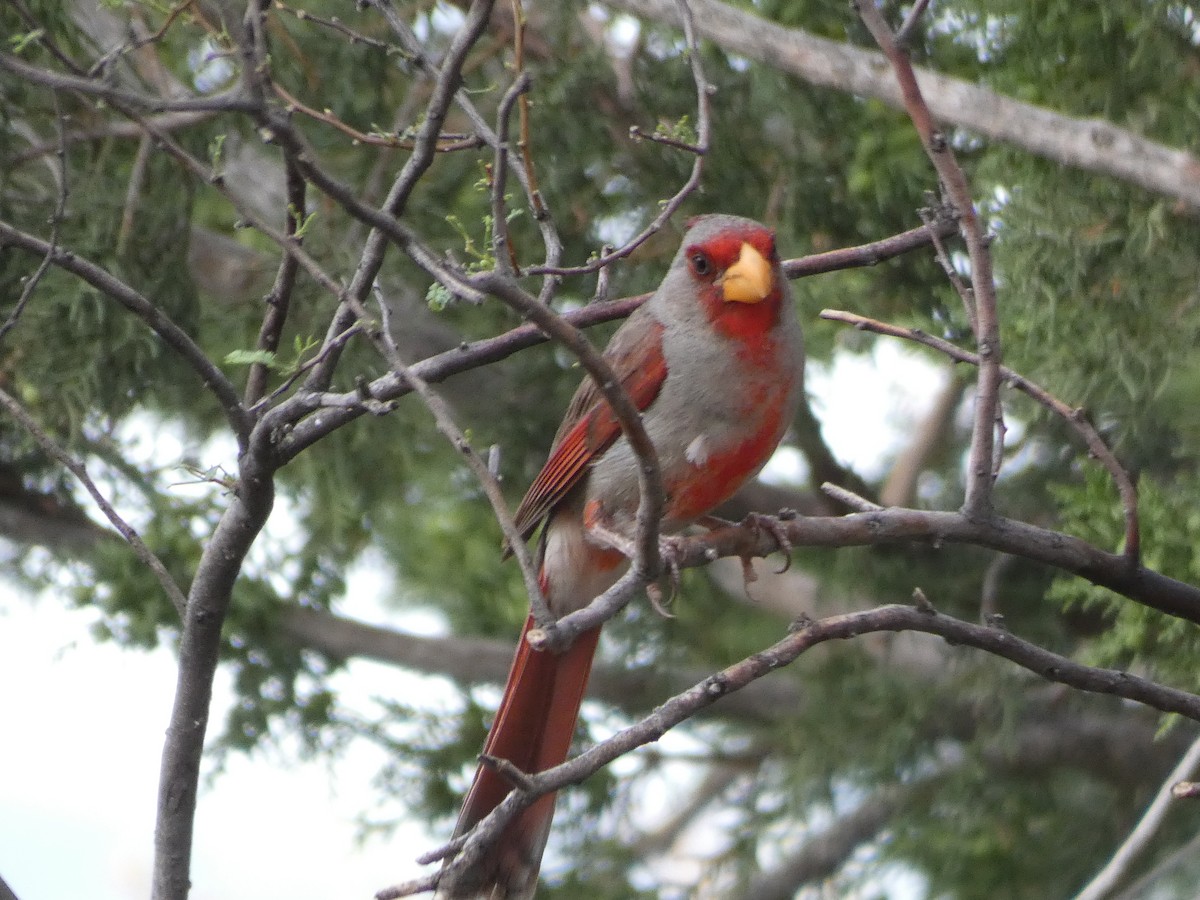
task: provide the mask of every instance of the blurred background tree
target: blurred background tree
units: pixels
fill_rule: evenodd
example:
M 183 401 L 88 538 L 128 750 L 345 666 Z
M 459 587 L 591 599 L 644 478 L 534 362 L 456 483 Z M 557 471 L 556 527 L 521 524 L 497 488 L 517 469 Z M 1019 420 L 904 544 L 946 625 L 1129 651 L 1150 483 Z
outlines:
M 1067 897 L 1081 888 L 1118 846 L 1196 731 L 1132 704 L 1068 691 L 980 653 L 922 636 L 894 635 L 823 648 L 563 796 L 543 876 L 547 898 L 885 896 L 901 881 L 926 897 Z M 1183 582 L 1200 583 L 1200 255 L 1195 157 L 1200 119 L 1200 23 L 1193 3 L 937 1 L 907 38 L 914 62 L 981 89 L 999 123 L 1016 108 L 1015 139 L 970 126 L 988 108 L 939 113 L 994 235 L 1005 363 L 1086 412 L 1140 483 L 1144 563 Z M 277 404 L 298 391 L 291 377 L 317 355 L 337 300 L 302 272 L 274 350 L 259 341 L 265 308 L 278 302 L 279 247 L 245 217 L 303 230 L 303 249 L 342 285 L 354 278 L 369 228 L 313 187 L 297 209 L 281 146 L 232 98 L 243 74 L 244 9 L 226 0 L 184 3 L 10 0 L 0 11 L 7 43 L 0 72 L 0 221 L 105 269 L 168 316 L 242 390 L 255 365 Z M 499 562 L 500 530 L 476 482 L 415 397 L 385 416 L 360 418 L 302 451 L 276 474 L 276 510 L 235 585 L 221 649 L 241 700 L 221 727 L 220 753 L 302 742 L 305 754 L 337 754 L 351 741 L 376 741 L 392 752 L 370 823 L 417 819 L 448 835 L 527 604 L 517 567 Z M 785 257 L 863 243 L 918 226 L 938 187 L 912 127 L 882 86 L 863 88 L 848 63 L 822 80 L 776 48 L 780 43 L 837 59 L 874 46 L 845 2 L 693 2 L 712 99 L 712 136 L 700 186 L 668 226 L 606 272 L 610 298 L 647 291 L 662 277 L 687 214 L 718 211 L 757 217 L 776 227 Z M 999 614 L 1017 634 L 1092 664 L 1129 668 L 1189 692 L 1200 687 L 1197 628 L 1041 565 L 976 547 L 920 545 L 798 550 L 787 574 L 756 562 L 759 580 L 746 586 L 736 560 L 687 572 L 670 621 L 638 603 L 608 627 L 580 741 L 593 742 L 704 675 L 775 641 L 791 620 L 905 600 L 918 585 L 940 610 L 968 619 Z M 185 590 L 228 503 L 239 450 L 220 407 L 176 351 L 102 291 L 5 235 L 0 235 L 0 386 L 88 469 Z M 571 265 L 633 236 L 687 176 L 693 156 L 630 132 L 694 139 L 696 97 L 675 5 L 644 0 L 496 7 L 463 64 L 463 90 L 489 123 L 515 73 L 514 23 L 523 22 L 523 67 L 531 76 L 525 149 Z M 816 319 L 822 307 L 843 308 L 971 345 L 962 304 L 928 249 L 884 264 L 797 281 L 816 420 L 855 435 L 833 460 L 804 414 L 775 464 L 725 511 L 841 512 L 817 488 L 834 480 L 892 505 L 955 509 L 961 501 L 971 401 L 968 377 L 939 357 Z M 405 164 L 435 86 L 422 61 L 443 59 L 464 21 L 465 4 L 299 0 L 264 10 L 273 95 L 326 173 L 375 206 Z M 100 611 L 95 637 L 135 648 L 179 641 L 179 615 L 69 474 L 11 417 L 0 417 L 0 531 L 7 564 L 24 585 Z M 1117 549 L 1125 532 L 1116 490 L 1066 427 L 1013 391 L 1004 393 L 1007 439 L 996 501 L 1003 513 Z M 494 447 L 511 502 L 536 472 L 580 373 L 569 355 L 546 344 L 452 378 L 440 387 L 476 448 Z M 417 180 L 402 221 L 429 246 L 469 269 L 490 266 L 492 154 L 460 105 L 442 123 L 449 146 Z M 410 363 L 517 326 L 519 319 L 500 303 L 447 302 L 412 258 L 391 248 L 376 279 L 401 353 Z M 1173 813 L 1129 874 L 1130 897 L 1194 897 L 1197 809 Z M 341 705 L 328 676 L 362 656 L 428 673 L 431 697 L 389 697 L 382 716 L 369 720 Z M 340 612 L 350 568 L 383 567 L 397 631 L 372 630 Z M 331 387 L 345 393 L 389 369 L 361 336 L 348 342 Z M 512 183 L 510 242 L 520 266 L 540 261 L 539 223 Z M 133 109 L 221 177 L 205 182 L 125 110 Z M 595 275 L 565 278 L 555 305 L 576 309 L 598 289 Z M 83 81 L 159 100 L 161 111 L 77 87 Z M 867 413 L 878 395 L 908 399 L 886 422 Z M 1067 141 L 1078 130 L 1094 135 L 1096 158 L 1082 158 Z M 845 375 L 860 358 L 877 361 L 867 377 Z M 884 12 L 898 23 L 911 7 L 887 3 Z M 413 621 L 438 637 L 407 635 Z

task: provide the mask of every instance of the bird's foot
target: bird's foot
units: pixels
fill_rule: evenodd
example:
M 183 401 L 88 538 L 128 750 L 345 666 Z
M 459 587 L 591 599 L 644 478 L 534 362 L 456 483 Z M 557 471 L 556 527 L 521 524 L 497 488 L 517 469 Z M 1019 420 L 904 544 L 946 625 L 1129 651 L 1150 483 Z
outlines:
M 791 567 L 791 554 L 793 547 L 783 520 L 784 514 L 777 517 L 751 512 L 739 523 L 757 533 L 765 532 L 774 538 L 780 551 L 784 557 L 783 566 L 774 574 L 783 574 Z M 794 517 L 794 512 L 786 518 Z
M 653 608 L 661 615 L 668 618 L 675 617 L 668 608 L 677 595 L 680 581 L 680 561 L 683 555 L 683 539 L 676 536 L 660 535 L 658 539 L 659 556 L 670 590 L 665 595 L 660 585 L 653 581 L 646 584 L 646 592 Z M 637 554 L 636 539 L 602 523 L 593 522 L 588 525 L 588 537 L 595 543 L 605 548 L 615 550 L 631 560 L 635 559 Z

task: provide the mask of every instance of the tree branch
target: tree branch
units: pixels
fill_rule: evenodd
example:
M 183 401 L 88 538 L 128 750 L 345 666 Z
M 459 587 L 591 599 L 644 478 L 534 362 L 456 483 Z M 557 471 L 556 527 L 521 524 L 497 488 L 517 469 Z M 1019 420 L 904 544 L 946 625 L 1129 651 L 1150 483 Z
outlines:
M 277 353 L 284 326 L 287 320 L 291 299 L 295 288 L 299 265 L 295 255 L 285 253 L 281 256 L 274 284 L 265 299 L 266 308 L 256 343 L 256 350 L 272 354 Z M 306 209 L 306 184 L 291 160 L 286 159 L 286 187 L 289 207 L 284 210 L 284 232 L 287 238 L 299 245 L 303 238 L 297 235 Z M 270 370 L 265 362 L 255 361 L 248 372 L 244 398 L 245 408 L 252 409 L 265 393 Z
M 63 248 L 28 234 L 0 220 L 0 245 L 14 246 L 51 260 L 53 264 L 77 277 L 119 303 L 142 320 L 201 377 L 204 384 L 216 397 L 235 435 L 244 444 L 249 433 L 249 420 L 233 385 L 192 339 L 147 298 L 100 267 Z
M 240 476 L 230 503 L 205 548 L 191 586 L 180 641 L 176 690 L 163 750 L 159 782 L 152 889 L 152 900 L 186 900 L 190 886 L 190 866 L 200 764 L 211 702 L 213 679 L 218 662 L 222 630 L 231 600 L 233 588 L 251 546 L 268 519 L 274 500 L 273 473 L 261 461 L 270 456 L 266 446 L 269 436 L 259 428 L 252 437 L 248 451 L 241 456 Z
M 1120 882 L 1127 876 L 1133 862 L 1147 847 L 1159 830 L 1174 798 L 1173 788 L 1176 783 L 1190 778 L 1200 764 L 1200 739 L 1196 739 L 1182 757 L 1159 789 L 1154 799 L 1137 825 L 1103 868 L 1077 896 L 1075 900 L 1101 900 L 1112 893 Z
M 1072 408 L 1043 388 L 1008 367 L 1001 366 L 999 372 L 1003 382 L 1021 391 L 1070 425 L 1083 440 L 1090 454 L 1106 468 L 1113 479 L 1121 499 L 1125 518 L 1125 554 L 1130 564 L 1136 566 L 1140 558 L 1140 535 L 1137 493 L 1133 479 L 1116 458 L 1081 408 Z M 919 330 L 892 325 L 851 313 L 827 309 L 820 313 L 821 318 L 850 324 L 859 329 L 910 340 L 931 347 L 957 361 L 977 365 L 980 357 L 949 342 Z
M 794 518 L 780 523 L 793 547 L 810 546 L 840 547 L 877 545 L 916 540 L 939 545 L 946 542 L 967 544 L 998 550 L 1058 568 L 1169 615 L 1200 624 L 1200 588 L 1137 565 L 1132 567 L 1126 556 L 1105 552 L 1078 538 L 997 515 L 980 521 L 956 512 L 891 508 L 832 518 Z M 733 526 L 712 531 L 703 537 L 681 540 L 678 545 L 680 566 L 699 566 L 725 556 L 766 556 L 779 550 L 773 535 Z
M 72 473 L 83 486 L 109 521 L 127 542 L 140 562 L 148 567 L 155 576 L 180 617 L 184 617 L 187 601 L 183 593 L 157 555 L 151 551 L 134 528 L 125 521 L 110 504 L 87 473 L 85 466 L 57 445 L 16 399 L 0 388 L 0 405 L 24 427 L 46 454 Z
M 1001 141 L 1063 165 L 1120 179 L 1181 202 L 1191 211 L 1200 211 L 1200 159 L 1186 151 L 1161 144 L 1104 120 L 1072 117 L 991 91 L 979 84 L 939 74 L 929 69 L 916 69 L 917 79 L 935 117 L 997 141 Z M 810 83 L 859 96 L 877 99 L 895 108 L 903 108 L 902 90 L 882 54 L 780 25 L 717 0 L 690 0 L 699 34 L 725 50 L 798 77 Z M 605 0 L 606 6 L 670 26 L 676 24 L 672 0 Z
M 1124 673 L 1085 666 L 998 629 L 962 621 L 928 610 L 896 605 L 797 623 L 790 634 L 775 644 L 712 675 L 657 707 L 650 715 L 557 767 L 529 776 L 527 784 L 514 790 L 462 840 L 422 858 L 429 861 L 457 850 L 458 854 L 442 871 L 442 877 L 453 879 L 458 871 L 469 869 L 507 821 L 540 796 L 580 782 L 609 763 L 633 750 L 660 739 L 668 731 L 733 692 L 792 662 L 816 645 L 875 632 L 916 631 L 936 635 L 957 644 L 971 646 L 1006 659 L 1045 678 L 1089 692 L 1119 695 L 1165 712 L 1175 712 L 1200 722 L 1200 697 Z
M 219 112 L 252 112 L 255 104 L 237 92 L 224 93 L 207 97 L 186 97 L 170 99 L 141 94 L 114 86 L 104 79 L 65 74 L 33 66 L 10 54 L 0 52 L 0 69 L 5 69 L 24 81 L 57 90 L 65 90 L 86 96 L 100 98 L 114 104 L 131 107 L 150 113 Z
M 874 0 L 854 0 L 860 16 L 891 64 L 901 88 L 905 107 L 946 192 L 958 215 L 971 264 L 973 320 L 979 358 L 974 422 L 970 446 L 964 512 L 975 517 L 987 516 L 992 511 L 992 486 L 999 469 L 998 432 L 1002 415 L 999 396 L 1001 349 L 991 254 L 983 226 L 978 216 L 967 180 L 946 136 L 935 124 L 907 54 L 897 43 Z

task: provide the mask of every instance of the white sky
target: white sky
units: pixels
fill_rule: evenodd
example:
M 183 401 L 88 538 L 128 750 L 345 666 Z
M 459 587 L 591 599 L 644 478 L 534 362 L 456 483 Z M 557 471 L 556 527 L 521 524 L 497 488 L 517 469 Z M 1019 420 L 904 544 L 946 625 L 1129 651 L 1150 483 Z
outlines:
M 174 658 L 166 649 L 147 654 L 94 643 L 88 632 L 94 612 L 68 609 L 53 596 L 34 602 L 0 584 L 0 873 L 21 900 L 129 900 L 148 896 L 160 751 L 174 688 Z M 420 874 L 414 858 L 436 844 L 416 823 L 390 837 L 356 844 L 354 817 L 376 803 L 370 781 L 380 762 L 378 751 L 362 745 L 337 762 L 281 765 L 276 758 L 232 756 L 227 771 L 201 790 L 192 876 L 195 900 L 370 898 L 379 888 Z M 869 474 L 927 405 L 944 375 L 890 341 L 880 341 L 871 357 L 841 359 L 831 373 L 809 372 L 809 382 L 828 440 L 838 456 Z M 369 702 L 370 696 L 411 696 L 414 676 L 380 665 L 356 662 L 335 678 L 350 702 Z M 375 621 L 387 621 L 384 580 L 365 574 L 355 582 L 356 607 L 342 610 Z M 226 681 L 219 678 L 211 731 L 218 730 L 231 696 Z M 773 470 L 784 476 L 792 463 L 784 459 Z

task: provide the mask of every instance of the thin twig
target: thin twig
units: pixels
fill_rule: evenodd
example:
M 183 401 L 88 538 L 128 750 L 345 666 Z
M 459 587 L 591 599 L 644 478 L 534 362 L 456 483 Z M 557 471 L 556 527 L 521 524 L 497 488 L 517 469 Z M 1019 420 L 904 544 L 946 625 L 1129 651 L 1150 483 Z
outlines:
M 455 422 L 449 407 L 439 394 L 404 361 L 395 341 L 391 328 L 389 308 L 382 297 L 377 297 L 381 323 L 377 329 L 368 330 L 368 334 L 396 374 L 408 382 L 433 415 L 437 428 L 461 454 L 485 493 L 509 547 L 518 561 L 535 619 L 540 624 L 549 624 L 554 618 L 540 590 L 537 571 L 511 513 L 498 480 L 471 445 L 466 435 Z M 360 310 L 360 321 L 365 321 L 365 310 Z
M 125 539 L 139 560 L 152 571 L 181 618 L 185 615 L 187 599 L 157 555 L 149 549 L 135 529 L 122 518 L 107 500 L 87 473 L 85 466 L 56 444 L 18 401 L 0 388 L 0 403 L 34 439 L 45 453 L 69 471 L 81 483 L 112 525 Z
M 324 343 L 314 356 L 300 364 L 269 394 L 259 399 L 247 412 L 253 417 L 271 403 L 285 393 L 305 374 L 324 361 L 328 354 L 341 350 L 352 337 L 362 332 L 361 322 L 355 321 L 343 332 Z
M 523 100 L 531 82 L 528 73 L 521 71 L 502 97 L 497 109 L 496 120 L 497 140 L 491 174 L 492 253 L 496 269 L 504 275 L 518 274 L 518 267 L 509 238 L 506 190 L 508 167 L 508 133 L 513 105 L 519 98 Z
M 962 278 L 954 266 L 943 239 L 949 235 L 935 232 L 932 236 L 936 259 L 943 272 L 962 301 L 972 334 L 978 330 L 973 289 Z M 922 218 L 931 228 L 933 222 L 939 218 L 935 210 L 926 208 L 919 211 Z M 957 226 L 953 231 L 957 232 Z
M 352 45 L 365 45 L 387 53 L 397 49 L 392 45 L 360 33 L 347 26 L 336 17 L 327 19 L 306 10 L 293 8 L 279 0 L 274 0 L 273 4 L 276 9 L 293 15 L 299 22 L 312 22 L 348 37 Z
M 873 512 L 885 508 L 839 485 L 830 482 L 826 482 L 821 485 L 821 491 L 828 496 L 849 508 L 859 512 Z
M 1136 568 L 1140 558 L 1140 539 L 1137 492 L 1132 478 L 1105 443 L 1082 409 L 1071 407 L 1038 385 L 1008 367 L 1001 366 L 998 371 L 1002 382 L 1021 391 L 1070 425 L 1083 440 L 1090 454 L 1100 462 L 1111 475 L 1121 498 L 1125 520 L 1124 553 L 1131 567 Z M 848 312 L 828 309 L 820 313 L 820 318 L 849 324 L 858 329 L 901 338 L 923 344 L 945 354 L 954 360 L 979 366 L 980 356 L 922 331 L 889 324 Z
M 1136 826 L 1117 850 L 1109 861 L 1077 896 L 1074 900 L 1100 900 L 1110 894 L 1127 875 L 1134 860 L 1145 851 L 1159 830 L 1174 798 L 1173 788 L 1176 783 L 1188 779 L 1200 765 L 1200 739 L 1196 739 L 1160 787 L 1154 799 Z
M 368 133 L 355 128 L 331 112 L 319 110 L 306 105 L 281 85 L 272 81 L 272 90 L 286 103 L 287 107 L 313 119 L 327 124 L 350 137 L 355 142 L 368 145 L 409 150 L 415 149 L 416 144 L 413 140 L 397 136 L 393 134 Z M 438 136 L 438 142 L 435 146 L 435 152 L 446 153 L 478 148 L 484 146 L 483 140 L 476 135 L 443 134 Z
M 667 135 L 654 132 L 645 132 L 636 124 L 629 127 L 629 137 L 636 141 L 644 140 L 660 144 L 690 153 L 701 155 L 704 151 L 700 146 Z
M 582 266 L 564 267 L 546 265 L 527 268 L 527 275 L 552 275 L 560 277 L 589 274 L 628 256 L 660 230 L 685 201 L 699 186 L 711 140 L 711 111 L 710 94 L 712 90 L 704 73 L 691 9 L 686 0 L 675 0 L 684 33 L 689 66 L 696 92 L 697 124 L 697 142 L 686 146 L 686 151 L 695 156 L 689 176 L 673 196 L 661 203 L 659 213 L 644 229 L 622 245 L 606 254 L 601 254 Z
M 1200 850 L 1200 834 L 1196 834 L 1190 840 L 1178 847 L 1135 881 L 1124 888 L 1121 893 L 1113 896 L 1113 900 L 1143 900 L 1147 897 L 1149 888 L 1176 870 L 1192 864 Z
M 964 510 L 971 516 L 986 516 L 992 512 L 992 487 L 996 475 L 994 447 L 997 440 L 997 422 L 1000 414 L 1001 350 L 992 262 L 987 239 L 972 198 L 969 184 L 944 132 L 937 128 L 919 87 L 911 62 L 902 48 L 896 42 L 874 0 L 855 0 L 855 4 L 864 23 L 891 64 L 902 92 L 906 109 L 950 200 L 957 210 L 971 263 L 972 291 L 975 303 L 975 331 L 980 363 L 976 394 L 975 414 L 969 459 Z
M 219 402 L 234 433 L 244 443 L 250 431 L 249 421 L 236 390 L 229 380 L 194 341 L 147 298 L 100 267 L 62 248 L 54 248 L 51 243 L 28 234 L 0 220 L 0 245 L 8 244 L 50 258 L 54 265 L 74 275 L 117 302 L 139 318 L 190 365 Z
M 441 877 L 441 872 L 434 872 L 425 876 L 379 890 L 375 895 L 375 900 L 395 900 L 435 890 Z M 438 860 L 430 860 L 434 862 Z
M 237 91 L 233 91 L 210 95 L 166 99 L 121 89 L 100 78 L 83 77 L 56 72 L 29 64 L 10 54 L 0 52 L 0 69 L 8 70 L 22 80 L 53 89 L 70 91 L 86 96 L 99 98 L 121 107 L 133 108 L 149 113 L 182 112 L 252 112 L 255 104 Z
M 287 318 L 298 271 L 298 262 L 292 254 L 285 253 L 281 256 L 274 284 L 265 299 L 266 307 L 256 343 L 256 351 L 276 355 Z M 306 213 L 306 183 L 289 157 L 285 156 L 287 208 L 283 211 L 285 235 L 298 244 L 304 240 L 299 230 Z M 265 362 L 255 361 L 249 368 L 243 403 L 248 408 L 252 408 L 264 395 L 270 370 Z
M 529 104 L 528 96 L 523 91 L 518 98 L 518 123 L 519 131 L 517 147 L 529 187 L 529 198 L 535 219 L 540 220 L 547 215 L 547 210 L 543 201 L 534 169 L 533 156 L 530 139 Z M 514 20 L 514 68 L 519 77 L 526 75 L 524 56 L 524 40 L 526 21 L 522 0 L 511 0 Z
M 58 188 L 55 208 L 50 220 L 51 232 L 47 250 L 34 272 L 27 278 L 17 301 L 8 317 L 0 328 L 0 342 L 17 325 L 37 286 L 50 267 L 57 252 L 62 222 L 70 189 L 70 185 L 66 160 L 66 142 L 64 124 L 57 91 L 53 91 L 52 95 L 55 114 L 57 136 L 56 155 L 58 159 Z
M 930 0 L 914 0 L 913 4 L 896 34 L 896 41 L 899 46 L 907 48 L 924 13 L 929 4 Z

